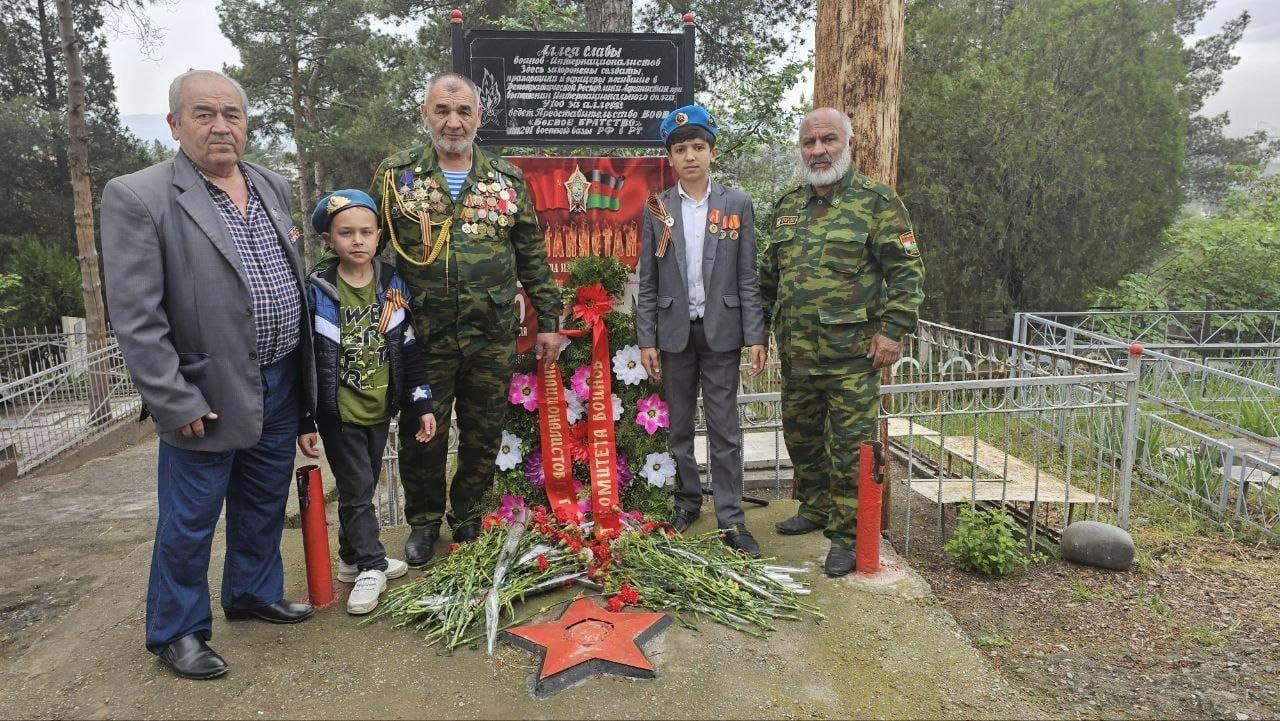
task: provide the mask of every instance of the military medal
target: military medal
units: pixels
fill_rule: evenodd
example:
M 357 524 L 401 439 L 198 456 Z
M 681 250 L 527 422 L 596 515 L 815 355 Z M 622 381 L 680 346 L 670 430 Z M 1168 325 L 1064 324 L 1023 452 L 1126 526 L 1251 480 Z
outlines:
M 433 242 L 431 231 L 433 225 L 425 201 L 430 190 L 439 190 L 438 184 L 430 177 L 424 180 L 415 176 L 422 171 L 420 166 L 411 171 L 407 170 L 400 175 L 399 180 L 404 192 L 396 188 L 392 170 L 388 169 L 383 177 L 381 215 L 392 246 L 400 257 L 410 264 L 421 267 L 432 264 L 448 243 L 453 218 L 446 216 L 439 224 L 440 229 Z M 393 202 L 403 217 L 418 220 L 423 250 L 421 259 L 410 257 L 401 245 L 397 236 L 391 210 Z
M 738 229 L 741 225 L 741 218 L 737 215 L 731 215 L 725 218 L 724 225 L 728 230 L 728 234 L 729 238 L 734 240 L 738 239 L 739 235 Z
M 721 219 L 721 211 L 718 209 L 713 209 L 709 211 L 707 218 L 709 225 L 708 231 L 713 235 L 719 234 L 721 229 L 719 224 Z

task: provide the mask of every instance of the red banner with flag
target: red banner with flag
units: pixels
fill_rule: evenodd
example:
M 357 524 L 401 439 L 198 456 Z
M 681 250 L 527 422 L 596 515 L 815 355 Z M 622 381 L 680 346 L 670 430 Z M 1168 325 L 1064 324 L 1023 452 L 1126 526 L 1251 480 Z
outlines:
M 569 262 L 582 255 L 615 256 L 634 271 L 639 255 L 641 225 L 647 197 L 672 185 L 676 179 L 665 156 L 623 157 L 566 157 L 512 156 L 507 158 L 523 171 L 546 242 L 548 260 L 558 282 L 566 283 Z

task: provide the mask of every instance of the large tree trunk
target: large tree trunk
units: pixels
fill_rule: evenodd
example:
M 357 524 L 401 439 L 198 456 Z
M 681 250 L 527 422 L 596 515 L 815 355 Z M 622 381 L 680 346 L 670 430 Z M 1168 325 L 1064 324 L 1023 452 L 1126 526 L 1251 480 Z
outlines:
M 86 82 L 80 54 L 80 42 L 74 28 L 72 0 L 57 0 L 58 29 L 68 78 L 67 99 L 67 116 L 69 136 L 68 158 L 74 203 L 74 222 L 86 318 L 87 344 L 92 361 L 89 370 L 89 414 L 91 423 L 101 423 L 110 418 L 109 398 L 106 363 L 95 354 L 106 346 L 106 317 L 101 285 L 98 253 L 96 249 L 92 199 L 88 168 L 88 129 L 85 115 L 86 97 Z
M 632 32 L 633 0 L 585 0 L 584 4 L 586 24 L 588 32 Z
M 899 124 L 904 43 L 904 0 L 818 0 L 815 47 L 814 106 L 833 106 L 849 115 L 853 128 L 852 160 L 855 168 L 872 178 L 890 186 L 896 185 Z
M 815 41 L 814 107 L 830 106 L 845 112 L 851 119 L 853 137 L 851 150 L 853 166 L 864 174 L 891 187 L 896 185 L 900 106 L 904 47 L 904 0 L 818 0 Z M 882 496 L 881 527 L 888 530 L 890 519 L 890 485 L 887 481 L 890 468 L 886 463 Z M 880 439 L 887 449 L 888 435 L 887 420 L 880 422 Z M 886 368 L 881 373 L 881 384 L 891 383 L 890 369 Z

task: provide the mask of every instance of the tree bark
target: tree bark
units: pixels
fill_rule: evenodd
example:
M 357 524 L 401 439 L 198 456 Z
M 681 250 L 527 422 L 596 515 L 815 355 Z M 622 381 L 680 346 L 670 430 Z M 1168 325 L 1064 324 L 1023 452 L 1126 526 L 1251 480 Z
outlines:
M 586 25 L 589 32 L 632 32 L 633 0 L 584 0 Z
M 90 423 L 103 423 L 110 418 L 107 365 L 96 353 L 106 346 L 106 317 L 100 277 L 99 258 L 96 247 L 92 200 L 88 161 L 88 129 L 85 115 L 86 101 L 86 83 L 80 52 L 80 41 L 74 27 L 72 0 L 57 0 L 58 29 L 67 75 L 67 117 L 69 136 L 68 157 L 74 204 L 74 223 L 86 318 L 87 347 L 91 360 L 89 371 L 89 397 Z
M 896 186 L 904 41 L 904 0 L 818 0 L 815 46 L 814 107 L 830 106 L 845 112 L 851 119 L 853 130 L 852 158 L 854 167 L 866 175 L 889 186 Z
M 891 187 L 896 186 L 903 56 L 904 52 L 904 0 L 818 0 L 815 37 L 814 107 L 835 107 L 849 116 L 852 127 L 852 165 L 865 175 Z M 887 530 L 890 523 L 890 467 L 886 465 L 882 496 L 881 524 Z M 879 423 L 880 440 L 887 445 L 888 437 L 887 420 Z M 892 381 L 887 367 L 880 375 L 883 385 Z

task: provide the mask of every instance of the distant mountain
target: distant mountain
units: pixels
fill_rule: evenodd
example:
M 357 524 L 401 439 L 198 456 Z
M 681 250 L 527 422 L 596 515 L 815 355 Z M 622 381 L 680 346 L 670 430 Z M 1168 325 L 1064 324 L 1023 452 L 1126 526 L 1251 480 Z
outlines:
M 153 141 L 158 141 L 168 149 L 177 149 L 178 143 L 172 138 L 170 129 L 163 114 L 133 114 L 121 116 L 121 121 L 124 126 L 145 143 L 149 144 Z

